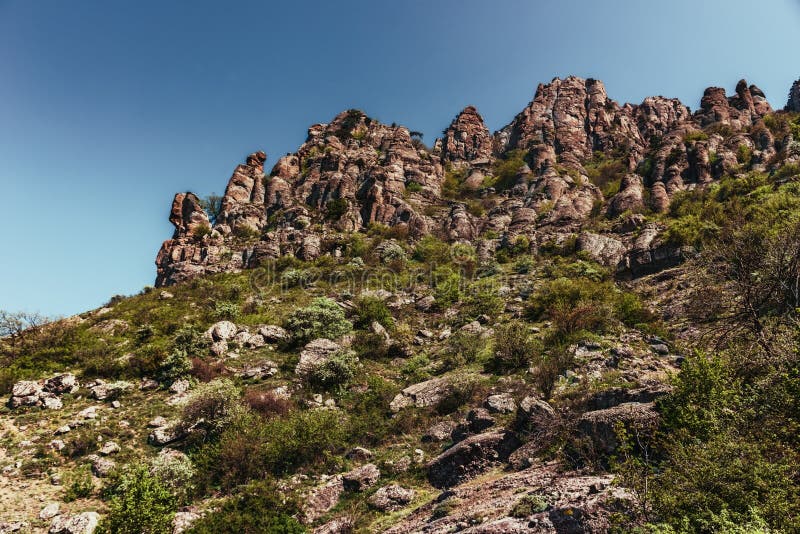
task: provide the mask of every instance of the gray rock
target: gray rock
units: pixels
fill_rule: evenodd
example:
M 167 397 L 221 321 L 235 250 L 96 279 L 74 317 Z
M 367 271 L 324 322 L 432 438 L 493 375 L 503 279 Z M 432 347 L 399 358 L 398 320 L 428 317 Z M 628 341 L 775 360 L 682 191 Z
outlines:
M 434 405 L 441 401 L 447 395 L 452 391 L 452 385 L 447 377 L 438 377 L 430 380 L 412 385 L 402 390 L 390 403 L 390 408 L 393 412 L 397 412 L 406 407 L 413 406 L 422 408 Z
M 382 511 L 393 511 L 402 508 L 413 500 L 415 494 L 414 490 L 404 488 L 396 484 L 380 487 L 370 498 L 369 502 L 372 506 Z
M 502 393 L 489 396 L 485 403 L 486 408 L 493 413 L 512 413 L 516 408 L 516 403 L 511 395 L 507 393 Z
M 456 427 L 455 423 L 451 421 L 441 421 L 431 426 L 422 437 L 422 441 L 435 442 L 439 442 L 451 439 L 451 435 Z
M 516 423 L 517 428 L 523 430 L 535 431 L 548 425 L 556 416 L 555 410 L 544 400 L 531 396 L 527 396 L 521 401 L 517 410 Z
M 300 359 L 295 369 L 296 374 L 302 376 L 306 376 L 312 371 L 325 362 L 341 348 L 338 344 L 330 340 L 323 338 L 319 338 L 308 343 L 300 355 Z
M 629 430 L 648 431 L 654 429 L 659 424 L 659 414 L 655 411 L 653 403 L 645 403 L 629 402 L 611 408 L 584 413 L 578 421 L 578 430 L 592 441 L 596 451 L 610 454 L 618 448 L 618 443 L 615 426 L 621 423 Z
M 49 534 L 93 534 L 98 526 L 100 517 L 98 513 L 94 512 L 85 512 L 71 516 L 56 516 L 50 524 Z
M 289 339 L 289 335 L 287 331 L 280 326 L 272 325 L 264 325 L 258 328 L 258 334 L 268 343 L 278 343 L 283 342 Z
M 227 341 L 233 338 L 237 334 L 238 330 L 237 326 L 230 321 L 219 321 L 210 327 L 206 334 L 214 341 Z
M 372 486 L 377 482 L 381 475 L 380 471 L 376 465 L 370 463 L 355 469 L 347 473 L 342 476 L 342 482 L 346 490 L 351 491 L 363 491 Z
M 38 516 L 40 520 L 47 520 L 51 519 L 56 516 L 60 514 L 60 506 L 58 502 L 52 502 L 47 505 L 39 512 Z
M 69 393 L 73 393 L 78 390 L 79 386 L 77 378 L 72 373 L 64 373 L 46 380 L 43 386 L 44 391 L 58 395 Z
M 311 523 L 332 509 L 338 503 L 344 488 L 341 475 L 334 477 L 323 484 L 313 489 L 306 495 L 303 507 L 303 514 L 306 523 Z
M 490 468 L 498 465 L 507 460 L 509 456 L 521 443 L 513 433 L 506 431 L 497 431 L 472 436 L 458 443 L 427 464 L 429 482 L 434 486 L 441 489 L 454 486 L 475 477 Z
M 91 459 L 92 463 L 91 468 L 93 474 L 99 478 L 107 477 L 116 468 L 116 464 L 113 460 L 95 455 L 91 455 L 86 458 Z

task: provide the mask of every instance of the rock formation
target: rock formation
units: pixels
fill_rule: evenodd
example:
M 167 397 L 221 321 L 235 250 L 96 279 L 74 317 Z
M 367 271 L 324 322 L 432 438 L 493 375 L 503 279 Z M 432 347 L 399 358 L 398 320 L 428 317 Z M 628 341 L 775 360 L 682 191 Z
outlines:
M 769 170 L 776 154 L 790 141 L 775 138 L 762 119 L 773 111 L 760 88 L 741 80 L 730 97 L 721 87 L 706 88 L 699 110 L 692 114 L 680 101 L 659 96 L 646 98 L 640 105 L 620 104 L 609 98 L 601 81 L 572 76 L 539 85 L 531 102 L 506 126 L 492 135 L 472 105 L 461 111 L 429 150 L 405 127 L 380 123 L 355 109 L 338 114 L 330 123 L 311 125 L 307 138 L 297 152 L 282 157 L 265 173 L 266 152 L 255 152 L 233 171 L 217 215 L 211 222 L 195 194 L 176 194 L 169 219 L 176 228 L 172 239 L 165 241 L 157 257 L 157 286 L 167 286 L 202 274 L 250 269 L 264 260 L 290 254 L 308 260 L 327 253 L 337 254 L 337 233 L 362 231 L 375 224 L 386 225 L 412 240 L 431 233 L 449 241 L 469 241 L 486 255 L 523 235 L 531 242 L 531 251 L 578 236 L 586 222 L 598 213 L 612 219 L 648 211 L 664 212 L 677 192 L 704 186 L 725 175 L 749 169 Z M 627 228 L 604 237 L 620 244 L 599 249 L 604 263 L 630 275 L 641 257 L 652 264 L 653 257 L 677 258 L 675 251 L 659 249 L 658 228 L 646 247 Z M 603 161 L 613 161 L 627 170 L 619 177 L 619 190 L 606 199 L 595 177 Z M 786 110 L 800 110 L 800 83 L 793 84 Z M 515 174 L 495 183 L 502 166 L 518 162 Z M 479 198 L 487 210 L 482 215 L 467 206 Z M 601 241 L 583 239 L 583 246 L 595 249 Z M 487 241 L 487 233 L 499 237 Z

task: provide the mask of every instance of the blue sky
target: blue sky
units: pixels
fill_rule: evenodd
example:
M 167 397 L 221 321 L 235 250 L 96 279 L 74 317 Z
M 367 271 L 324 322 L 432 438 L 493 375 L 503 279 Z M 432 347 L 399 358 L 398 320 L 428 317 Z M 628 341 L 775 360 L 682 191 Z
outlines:
M 223 192 L 233 167 L 252 151 L 263 148 L 270 156 L 268 165 L 303 142 L 308 125 L 327 121 L 340 111 L 354 106 L 385 122 L 396 122 L 423 132 L 429 144 L 464 105 L 475 104 L 492 130 L 502 127 L 531 99 L 538 83 L 569 74 L 602 79 L 612 99 L 637 103 L 653 94 L 678 97 L 695 109 L 706 85 L 722 85 L 730 92 L 741 76 L 761 87 L 774 107 L 783 107 L 791 82 L 800 76 L 800 4 L 795 0 L 773 0 L 756 4 L 738 0 L 652 2 L 638 1 L 493 1 L 453 0 L 265 2 L 74 0 L 0 0 L 0 193 L 5 202 L 0 263 L 0 309 L 37 311 L 50 315 L 68 315 L 99 306 L 112 295 L 135 293 L 155 279 L 154 258 L 162 241 L 172 236 L 167 214 L 175 191 Z

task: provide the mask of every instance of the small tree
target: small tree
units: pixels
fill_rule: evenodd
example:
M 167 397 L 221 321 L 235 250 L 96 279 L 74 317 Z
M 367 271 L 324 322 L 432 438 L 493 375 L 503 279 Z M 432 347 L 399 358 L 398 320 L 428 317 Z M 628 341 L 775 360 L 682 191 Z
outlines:
M 305 343 L 317 338 L 337 339 L 352 330 L 352 323 L 346 319 L 343 309 L 334 301 L 328 298 L 317 298 L 307 307 L 296 310 L 287 320 L 286 327 L 292 334 L 295 343 Z
M 527 326 L 519 321 L 512 321 L 496 327 L 494 342 L 494 352 L 491 364 L 497 371 L 514 371 L 529 365 L 534 355 L 541 351 L 541 344 L 529 334 Z
M 222 203 L 223 197 L 218 195 L 215 193 L 211 193 L 210 195 L 200 200 L 201 207 L 205 210 L 212 224 L 215 224 L 222 210 Z
M 109 513 L 101 525 L 100 532 L 112 534 L 172 534 L 172 521 L 177 508 L 177 501 L 165 484 L 160 481 L 158 477 L 152 474 L 146 465 L 136 464 L 124 472 L 112 493 L 113 495 L 109 503 Z

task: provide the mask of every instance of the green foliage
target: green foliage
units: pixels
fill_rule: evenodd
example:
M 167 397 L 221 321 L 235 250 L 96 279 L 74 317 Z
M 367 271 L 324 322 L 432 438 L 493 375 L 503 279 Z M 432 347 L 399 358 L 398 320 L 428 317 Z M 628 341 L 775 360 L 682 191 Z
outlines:
M 212 231 L 211 226 L 205 223 L 202 223 L 193 228 L 192 232 L 192 236 L 197 239 L 201 239 L 206 236 L 211 234 Z
M 590 182 L 596 186 L 602 191 L 604 198 L 609 198 L 618 192 L 623 177 L 628 171 L 627 165 L 621 159 L 609 159 L 606 155 L 601 152 L 595 152 L 594 156 L 591 162 L 587 163 L 585 167 Z
M 166 452 L 162 452 L 150 461 L 150 472 L 154 476 L 175 496 L 179 504 L 188 504 L 193 493 L 194 489 L 194 480 L 196 476 L 196 471 L 190 459 L 185 454 Z
M 248 241 L 254 240 L 260 238 L 260 233 L 257 229 L 250 226 L 246 224 L 236 225 L 232 232 L 235 237 L 241 240 Z
M 172 520 L 177 509 L 177 501 L 168 488 L 144 465 L 138 463 L 126 469 L 111 492 L 112 496 L 108 504 L 108 513 L 99 527 L 102 533 L 127 534 L 170 534 L 172 530 Z
M 239 305 L 234 302 L 221 301 L 215 303 L 213 312 L 212 313 L 213 317 L 218 320 L 226 320 L 235 321 L 240 316 L 241 312 Z
M 435 282 L 434 295 L 437 307 L 443 308 L 447 307 L 457 302 L 461 296 L 461 287 L 462 279 L 459 273 L 455 272 L 449 268 L 439 268 L 434 273 Z
M 310 282 L 312 277 L 310 272 L 305 269 L 300 269 L 290 268 L 281 273 L 280 280 L 282 286 L 286 288 L 301 287 L 306 287 Z
M 204 430 L 207 439 L 212 439 L 217 437 L 228 427 L 246 410 L 242 403 L 239 389 L 228 379 L 217 379 L 204 384 L 200 384 L 191 392 L 183 409 L 181 420 L 181 426 L 186 429 L 199 426 Z
M 443 265 L 449 262 L 451 258 L 450 253 L 450 248 L 448 244 L 429 234 L 418 241 L 414 248 L 413 257 L 415 260 L 429 264 L 439 265 Z
M 487 348 L 487 342 L 479 336 L 459 331 L 449 337 L 443 352 L 443 362 L 446 369 L 457 369 L 462 366 L 469 365 L 478 361 L 483 358 Z
M 693 130 L 686 133 L 683 138 L 684 143 L 689 144 L 699 141 L 705 141 L 709 138 L 708 134 L 700 130 Z
M 336 339 L 350 332 L 353 325 L 346 318 L 343 310 L 336 302 L 328 298 L 317 298 L 307 307 L 296 310 L 287 320 L 285 325 L 296 343 L 301 344 L 319 338 Z
M 494 317 L 501 313 L 505 306 L 505 302 L 500 296 L 496 287 L 497 283 L 494 279 L 481 279 L 471 284 L 465 289 L 462 301 L 463 305 L 463 317 L 468 320 L 472 320 L 476 319 L 481 315 L 486 315 Z
M 517 149 L 508 152 L 500 159 L 498 159 L 495 163 L 491 174 L 495 177 L 494 186 L 498 191 L 502 191 L 513 186 L 515 182 L 517 174 L 522 166 L 526 164 L 525 159 L 527 155 L 526 151 Z
M 354 378 L 358 362 L 358 359 L 353 351 L 345 349 L 341 349 L 332 355 L 325 361 L 313 369 L 309 375 L 309 380 L 312 385 L 327 390 L 344 388 Z
M 377 322 L 389 330 L 394 326 L 394 321 L 390 311 L 383 300 L 376 296 L 366 295 L 359 298 L 355 301 L 354 318 L 353 323 L 356 328 L 368 328 L 373 322 Z
M 186 352 L 181 349 L 174 349 L 161 364 L 158 371 L 158 380 L 170 384 L 177 380 L 186 376 L 192 371 L 192 363 Z
M 750 167 L 752 160 L 752 149 L 746 144 L 743 143 L 738 145 L 736 154 L 737 160 L 743 167 L 748 168 Z
M 347 213 L 349 206 L 347 199 L 342 198 L 339 198 L 328 201 L 326 205 L 326 217 L 330 220 L 336 221 L 340 220 L 345 213 Z
M 301 534 L 307 531 L 293 516 L 299 512 L 299 505 L 288 497 L 274 482 L 267 480 L 248 484 L 240 489 L 217 510 L 206 515 L 195 523 L 187 534 Z
M 521 518 L 525 518 L 544 511 L 548 509 L 549 505 L 545 499 L 542 496 L 534 494 L 530 494 L 524 496 L 515 504 L 510 513 L 511 517 Z
M 411 181 L 406 184 L 406 188 L 405 188 L 408 193 L 416 193 L 422 191 L 423 187 L 422 185 L 417 182 Z
M 87 498 L 93 494 L 94 490 L 94 486 L 91 474 L 88 468 L 84 467 L 76 470 L 68 476 L 65 482 L 65 486 L 63 500 L 68 503 L 78 499 Z
M 260 480 L 270 476 L 282 476 L 301 468 L 312 468 L 322 470 L 336 463 L 347 444 L 347 420 L 341 411 L 317 409 L 308 411 L 290 412 L 287 416 L 264 419 L 252 413 L 242 415 L 221 436 L 219 441 L 206 444 L 194 457 L 198 472 L 203 474 L 205 485 L 217 484 L 225 488 L 231 488 L 255 480 Z
M 445 172 L 445 177 L 441 187 L 441 193 L 444 198 L 457 199 L 462 195 L 462 189 L 463 183 L 466 178 L 466 169 L 455 169 L 451 167 L 448 167 Z
M 501 372 L 508 372 L 518 370 L 529 365 L 534 356 L 541 351 L 541 344 L 531 336 L 526 325 L 519 321 L 510 321 L 498 326 L 495 331 L 492 360 L 489 365 L 495 370 Z

